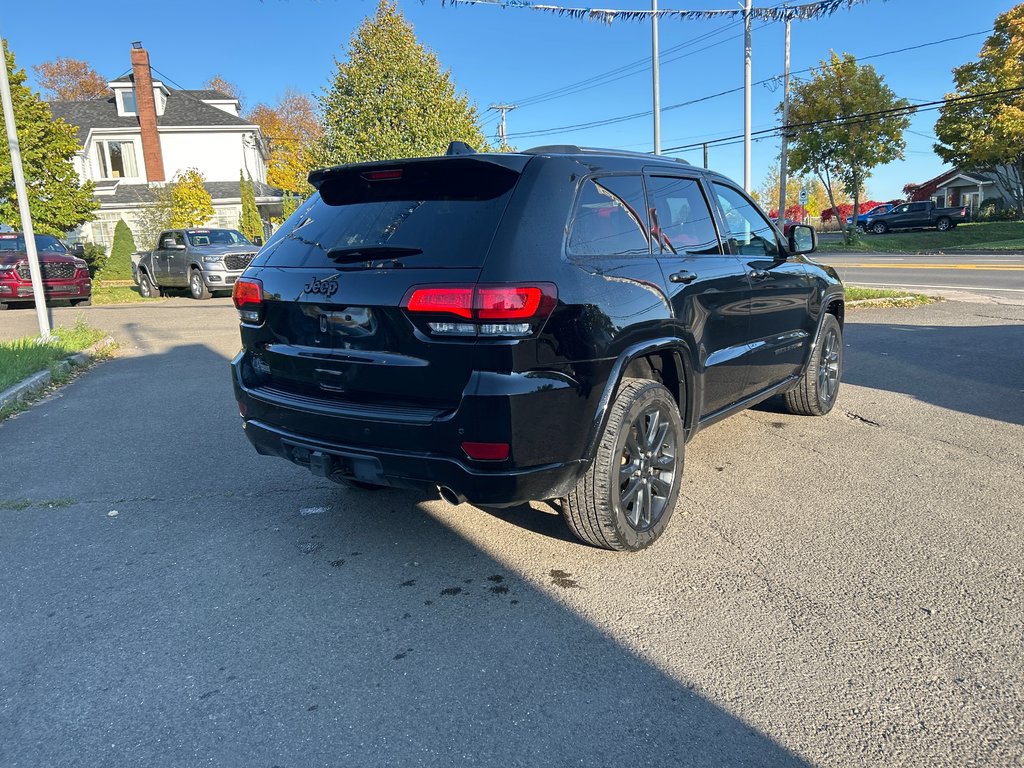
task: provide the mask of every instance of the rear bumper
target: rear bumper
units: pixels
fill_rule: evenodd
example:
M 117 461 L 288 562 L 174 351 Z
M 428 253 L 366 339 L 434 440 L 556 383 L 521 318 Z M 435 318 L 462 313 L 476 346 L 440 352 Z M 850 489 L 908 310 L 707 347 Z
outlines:
M 259 454 L 281 457 L 306 468 L 321 476 L 349 478 L 378 485 L 417 489 L 447 487 L 470 502 L 482 505 L 508 505 L 565 496 L 575 485 L 583 465 L 580 461 L 519 469 L 487 471 L 469 467 L 455 459 L 430 454 L 346 446 L 314 440 L 278 429 L 253 419 L 245 419 L 242 424 L 247 436 Z
M 307 467 L 319 475 L 347 477 L 381 485 L 419 488 L 445 486 L 475 504 L 503 505 L 563 497 L 573 488 L 587 464 L 583 455 L 594 405 L 566 377 L 475 372 L 456 410 L 443 410 L 354 403 L 291 394 L 251 382 L 252 369 L 243 350 L 232 363 L 234 388 L 247 436 L 260 454 L 277 456 Z M 494 462 L 469 459 L 460 448 L 463 441 L 506 442 L 511 446 L 509 459 Z

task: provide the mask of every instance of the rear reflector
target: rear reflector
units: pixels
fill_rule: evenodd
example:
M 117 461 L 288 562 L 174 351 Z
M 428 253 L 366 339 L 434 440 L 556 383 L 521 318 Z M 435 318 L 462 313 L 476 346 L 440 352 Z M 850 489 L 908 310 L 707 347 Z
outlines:
M 498 461 L 508 459 L 510 452 L 510 447 L 508 443 L 468 442 L 463 442 L 461 446 L 466 455 L 472 459 L 479 460 Z
M 256 278 L 238 278 L 234 284 L 232 294 L 234 304 L 239 313 L 241 319 L 246 322 L 255 323 L 260 323 L 263 303 L 262 298 L 262 282 Z

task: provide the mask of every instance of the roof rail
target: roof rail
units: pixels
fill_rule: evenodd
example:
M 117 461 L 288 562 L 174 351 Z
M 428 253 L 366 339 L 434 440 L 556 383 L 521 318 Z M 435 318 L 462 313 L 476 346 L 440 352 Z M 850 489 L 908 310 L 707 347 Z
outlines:
M 586 147 L 567 145 L 544 145 L 519 151 L 523 154 L 590 154 L 666 160 L 686 165 L 691 165 L 688 161 L 682 158 L 648 153 L 623 150 Z

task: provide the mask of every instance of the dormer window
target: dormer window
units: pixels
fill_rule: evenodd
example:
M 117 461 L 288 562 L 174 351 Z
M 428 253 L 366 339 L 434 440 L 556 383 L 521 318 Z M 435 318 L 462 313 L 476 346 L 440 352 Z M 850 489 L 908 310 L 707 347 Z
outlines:
M 121 90 L 120 95 L 119 113 L 127 116 L 137 114 L 138 111 L 137 100 L 134 90 Z

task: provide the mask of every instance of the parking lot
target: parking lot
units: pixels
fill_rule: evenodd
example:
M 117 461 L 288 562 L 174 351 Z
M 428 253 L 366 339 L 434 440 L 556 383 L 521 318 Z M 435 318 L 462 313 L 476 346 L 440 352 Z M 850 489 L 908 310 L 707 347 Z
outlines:
M 949 301 L 916 309 L 851 310 L 847 317 L 845 379 L 836 410 L 822 420 L 787 415 L 770 403 L 711 427 L 688 444 L 683 494 L 669 532 L 650 550 L 628 556 L 588 548 L 572 540 L 549 505 L 487 511 L 402 491 L 362 492 L 341 488 L 280 460 L 256 456 L 240 429 L 226 364 L 239 347 L 231 300 L 174 299 L 154 304 L 55 310 L 58 323 L 82 315 L 121 342 L 119 354 L 0 427 L 0 765 L 513 766 L 1009 765 L 1024 762 L 1024 540 L 1024 306 Z M 34 312 L 4 312 L 0 334 L 11 337 L 34 332 Z

